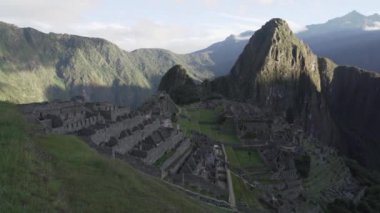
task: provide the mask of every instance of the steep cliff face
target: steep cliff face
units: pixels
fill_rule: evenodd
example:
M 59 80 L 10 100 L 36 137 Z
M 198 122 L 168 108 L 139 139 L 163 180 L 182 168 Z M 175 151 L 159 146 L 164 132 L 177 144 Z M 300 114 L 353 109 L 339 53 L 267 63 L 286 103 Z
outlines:
M 314 91 L 321 92 L 320 74 L 318 68 L 318 59 L 311 51 L 311 50 L 298 39 L 294 35 L 286 22 L 280 19 L 273 19 L 267 23 L 259 30 L 252 37 L 232 69 L 229 79 L 230 87 L 227 96 L 233 97 L 237 97 L 242 100 L 250 100 L 259 105 L 266 106 L 271 106 L 275 111 L 292 110 L 302 111 L 304 106 L 305 98 L 311 99 Z
M 159 85 L 158 90 L 168 93 L 176 104 L 187 104 L 199 100 L 199 92 L 197 86 L 194 81 L 187 73 L 186 69 L 180 65 L 176 65 L 168 70 L 166 74 L 162 78 Z
M 329 59 L 319 58 L 313 54 L 309 47 L 296 38 L 284 20 L 274 19 L 267 23 L 258 31 L 253 36 L 235 64 L 229 75 L 215 80 L 211 83 L 213 90 L 221 93 L 230 98 L 252 102 L 267 109 L 271 109 L 274 114 L 283 115 L 290 113 L 295 115 L 294 121 L 302 124 L 305 130 L 317 137 L 324 143 L 337 146 L 341 151 L 358 160 L 362 163 L 373 168 L 380 169 L 380 159 L 376 156 L 380 149 L 380 79 L 378 75 L 354 68 L 344 67 L 339 67 Z
M 344 152 L 357 159 L 364 164 L 374 168 L 380 169 L 380 158 L 378 157 L 380 150 L 380 74 L 365 71 L 358 68 L 341 66 L 336 68 L 332 79 L 327 97 L 329 104 L 332 117 L 337 124 L 342 137 L 339 146 Z

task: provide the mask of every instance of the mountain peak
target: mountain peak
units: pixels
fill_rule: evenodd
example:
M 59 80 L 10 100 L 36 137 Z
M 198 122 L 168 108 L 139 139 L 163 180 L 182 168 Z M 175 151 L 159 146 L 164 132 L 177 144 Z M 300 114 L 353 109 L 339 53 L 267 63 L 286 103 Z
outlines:
M 367 17 L 368 18 L 374 21 L 378 21 L 376 22 L 380 21 L 380 15 L 378 13 L 374 13 L 374 14 Z
M 301 37 L 322 35 L 327 33 L 343 31 L 357 31 L 362 30 L 369 26 L 375 25 L 375 22 L 380 22 L 380 16 L 375 14 L 370 16 L 366 16 L 362 14 L 355 10 L 354 10 L 349 13 L 343 16 L 337 18 L 331 19 L 325 23 L 321 24 L 308 25 L 307 28 L 308 30 L 299 34 Z
M 294 35 L 286 21 L 277 18 L 269 21 L 259 30 L 255 33 L 251 39 L 231 71 L 232 80 L 239 90 L 234 96 L 242 99 L 249 98 L 253 98 L 257 103 L 269 101 L 276 98 L 271 97 L 264 99 L 269 94 L 271 82 L 290 81 L 300 78 L 301 73 L 308 73 L 311 81 L 316 88 L 319 89 L 319 82 L 317 78 L 317 57 L 311 52 L 310 48 L 301 41 Z
M 274 18 L 276 19 L 272 19 L 266 23 L 263 27 L 254 34 L 253 38 L 254 38 L 256 34 L 256 40 L 267 40 L 270 36 L 270 41 L 268 42 L 272 43 L 276 41 L 283 40 L 290 36 L 292 37 L 293 33 L 286 21 L 278 18 Z
M 366 17 L 364 15 L 355 10 L 352 11 L 344 16 L 345 17 Z
M 291 30 L 289 26 L 285 20 L 278 18 L 274 18 L 267 22 L 262 28 L 263 31 L 269 32 L 278 29 L 276 30 L 280 29 L 283 30 L 288 31 L 290 32 Z
M 175 65 L 167 71 L 167 73 L 163 76 L 158 89 L 160 91 L 164 91 L 168 93 L 170 93 L 172 89 L 184 84 L 193 84 L 193 80 L 191 78 L 187 73 L 186 69 L 181 65 L 176 64 L 178 65 Z
M 168 71 L 162 78 L 159 85 L 158 90 L 168 93 L 172 99 L 176 104 L 187 104 L 191 103 L 195 101 L 199 101 L 199 95 L 197 87 L 195 83 L 191 77 L 187 73 L 186 69 L 180 65 L 176 65 L 171 68 Z

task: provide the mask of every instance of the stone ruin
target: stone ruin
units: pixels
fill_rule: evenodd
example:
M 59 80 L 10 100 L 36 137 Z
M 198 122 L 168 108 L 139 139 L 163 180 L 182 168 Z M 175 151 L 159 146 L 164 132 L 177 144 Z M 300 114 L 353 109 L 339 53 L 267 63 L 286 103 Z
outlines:
M 298 174 L 293 160 L 298 153 L 296 153 L 291 150 L 285 150 L 277 146 L 269 145 L 265 147 L 260 147 L 258 150 L 261 157 L 267 166 L 271 168 L 272 172 L 270 178 L 274 183 L 272 184 L 258 184 L 258 188 L 262 188 L 261 189 L 266 192 L 261 196 L 261 200 L 266 203 L 273 208 L 278 209 L 279 212 L 292 212 L 303 200 L 300 198 L 303 192 L 302 181 Z
M 59 101 L 21 105 L 21 109 L 29 120 L 40 123 L 42 133 L 71 134 L 79 136 L 92 147 L 105 154 L 125 160 L 137 169 L 171 183 L 188 194 L 218 206 L 228 206 L 229 189 L 227 173 L 228 167 L 221 144 L 204 135 L 193 132 L 188 138 L 174 122 L 179 110 L 167 94 L 157 94 L 136 110 L 132 110 L 126 107 L 115 106 L 109 103 L 87 103 L 81 98 L 77 97 L 69 101 Z M 307 151 L 318 165 L 329 164 L 329 159 L 337 154 L 327 148 L 319 147 L 308 150 L 303 149 L 309 140 L 305 135 L 302 130 L 278 117 L 268 115 L 254 106 L 249 104 L 218 100 L 205 102 L 199 108 L 212 108 L 223 106 L 221 117 L 222 123 L 229 119 L 234 125 L 242 144 L 238 145 L 245 149 L 249 147 L 257 150 L 261 158 L 270 170 L 269 179 L 271 183 L 262 183 L 258 181 L 241 171 L 233 171 L 240 177 L 247 181 L 248 185 L 261 190 L 260 201 L 279 212 L 303 212 L 299 209 L 308 201 L 302 178 L 298 175 L 294 161 L 295 157 Z M 357 201 L 364 193 L 365 189 L 359 188 L 346 168 L 332 186 L 325 189 L 321 192 L 326 202 L 330 202 L 337 198 Z M 253 133 L 252 138 L 246 137 Z
M 226 176 L 226 167 L 224 163 L 224 155 L 219 144 L 201 135 L 195 135 L 189 138 L 172 122 L 178 112 L 178 108 L 167 94 L 161 93 L 154 96 L 138 109 L 134 110 L 104 102 L 92 103 L 84 102 L 83 98 L 77 97 L 69 101 L 59 101 L 21 105 L 21 109 L 29 120 L 41 124 L 41 133 L 70 134 L 79 136 L 91 146 L 101 152 L 127 161 L 136 168 L 147 173 L 161 178 L 184 188 L 191 189 L 197 193 L 207 193 L 226 200 L 228 196 Z M 204 200 L 215 200 L 196 195 Z
M 170 120 L 171 115 L 177 113 L 177 108 L 167 95 L 163 94 L 155 95 L 142 109 L 132 111 L 126 107 L 115 106 L 109 103 L 86 103 L 82 99 L 78 98 L 68 101 L 57 101 L 49 103 L 35 103 L 22 105 L 21 108 L 28 118 L 33 120 L 41 124 L 43 132 L 47 133 L 68 134 L 72 134 L 80 136 L 93 145 L 110 149 L 112 154 L 124 155 L 128 154 L 136 157 L 150 166 L 169 150 L 176 148 L 178 143 L 186 140 L 183 134 L 180 130 L 172 128 Z
M 261 110 L 253 105 L 246 103 L 241 103 L 229 101 L 224 103 L 223 115 L 223 120 L 231 120 L 235 124 L 235 128 L 238 136 L 243 143 L 253 145 L 258 145 L 265 144 L 269 139 L 271 125 L 273 121 Z
M 310 188 L 305 188 L 304 179 L 300 177 L 296 168 L 294 159 L 307 153 L 311 158 L 313 164 L 321 164 L 332 165 L 329 159 L 334 158 L 339 159 L 337 153 L 330 148 L 321 146 L 315 148 L 307 149 L 308 146 L 315 146 L 320 143 L 313 140 L 313 137 L 304 133 L 303 128 L 294 123 L 290 123 L 286 120 L 286 116 L 268 113 L 251 104 L 228 101 L 224 101 L 224 108 L 221 116 L 223 121 L 229 120 L 233 122 L 239 138 L 242 143 L 239 145 L 234 145 L 235 148 L 249 149 L 253 149 L 257 150 L 266 167 L 269 171 L 259 169 L 254 174 L 250 174 L 250 170 L 246 171 L 234 168 L 230 168 L 234 173 L 245 181 L 249 187 L 254 188 L 260 191 L 259 200 L 264 204 L 277 212 L 321 212 L 321 206 L 315 203 L 315 198 L 308 197 L 313 193 Z M 319 200 L 324 203 L 332 202 L 336 199 L 358 202 L 363 195 L 365 188 L 359 186 L 353 178 L 343 160 L 336 178 L 328 183 L 320 192 Z M 239 209 L 246 209 L 245 203 L 239 203 Z
M 168 179 L 175 183 L 183 186 L 196 188 L 199 190 L 203 190 L 219 198 L 227 199 L 228 195 L 228 190 L 225 159 L 224 153 L 222 150 L 221 144 L 212 140 L 206 136 L 198 133 L 193 133 L 192 139 L 194 143 L 192 150 L 182 157 L 182 159 L 174 164 L 168 176 Z

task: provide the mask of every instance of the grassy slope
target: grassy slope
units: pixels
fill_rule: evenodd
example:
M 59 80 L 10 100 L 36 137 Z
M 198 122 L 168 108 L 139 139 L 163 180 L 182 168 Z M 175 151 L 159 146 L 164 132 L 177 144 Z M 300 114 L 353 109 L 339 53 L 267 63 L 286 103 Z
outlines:
M 157 180 L 140 173 L 132 168 L 127 164 L 118 160 L 112 160 L 98 154 L 74 136 L 60 136 L 56 135 L 46 136 L 35 136 L 30 133 L 30 128 L 24 122 L 22 117 L 17 111 L 14 105 L 0 103 L 0 212 L 53 212 L 57 211 L 72 212 L 210 212 L 216 210 L 190 199 L 182 193 L 165 185 Z
M 235 149 L 231 147 L 226 147 L 226 151 L 228 156 L 229 162 L 232 167 L 242 169 L 248 169 L 252 167 L 262 167 L 263 163 L 259 155 L 256 150 L 249 150 Z
M 239 143 L 239 140 L 234 132 L 234 126 L 226 127 L 221 126 L 217 122 L 217 117 L 220 109 L 211 110 L 199 109 L 194 110 L 189 107 L 185 107 L 181 109 L 181 114 L 178 121 L 181 127 L 185 132 L 196 131 L 204 134 L 209 136 L 209 137 L 227 144 L 230 143 Z M 226 131 L 227 128 L 231 131 Z
M 175 64 L 183 64 L 194 78 L 201 79 L 214 76 L 209 68 L 214 63 L 206 56 L 182 55 L 159 49 L 143 49 L 131 52 L 124 51 L 112 43 L 102 39 L 90 38 L 70 35 L 52 34 L 46 34 L 29 28 L 20 28 L 0 22 L 0 99 L 18 103 L 37 102 L 59 98 L 69 98 L 74 95 L 85 94 L 93 101 L 104 100 L 135 106 L 154 92 L 162 75 Z
M 242 179 L 234 175 L 231 175 L 232 179 L 234 188 L 235 195 L 238 202 L 245 205 L 250 209 L 253 210 L 261 211 L 263 210 L 263 206 L 261 204 L 258 200 L 258 193 L 259 193 L 256 189 L 252 189 L 243 182 Z

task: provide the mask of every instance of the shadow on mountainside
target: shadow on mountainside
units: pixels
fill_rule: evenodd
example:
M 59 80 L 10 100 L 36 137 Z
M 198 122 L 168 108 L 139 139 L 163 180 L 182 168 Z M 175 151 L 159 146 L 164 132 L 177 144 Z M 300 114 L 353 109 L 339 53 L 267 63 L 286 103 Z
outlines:
M 363 71 L 354 67 L 339 67 L 334 70 L 334 75 L 328 100 L 330 107 L 331 115 L 339 127 L 342 137 L 340 146 L 340 150 L 344 150 L 349 156 L 372 168 L 380 169 L 380 158 L 378 158 L 378 150 L 380 150 L 380 89 L 380 77 L 374 73 Z
M 143 88 L 138 86 L 134 86 L 120 85 L 115 81 L 111 87 L 102 86 L 96 85 L 77 85 L 72 87 L 68 90 L 66 90 L 56 86 L 51 86 L 46 89 L 45 94 L 49 101 L 60 99 L 69 99 L 74 96 L 78 96 L 79 95 L 85 97 L 85 101 L 98 102 L 110 102 L 117 105 L 126 106 L 133 108 L 137 108 L 139 106 L 148 98 L 155 92 L 149 88 Z

